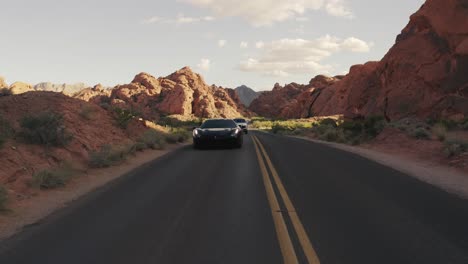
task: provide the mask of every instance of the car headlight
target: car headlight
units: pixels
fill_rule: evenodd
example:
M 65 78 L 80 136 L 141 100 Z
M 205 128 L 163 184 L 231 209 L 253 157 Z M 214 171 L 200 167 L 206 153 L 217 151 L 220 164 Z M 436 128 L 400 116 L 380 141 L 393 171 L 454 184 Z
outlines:
M 193 137 L 200 137 L 200 133 L 198 129 L 194 129 L 193 132 Z
M 231 136 L 234 137 L 238 135 L 238 134 L 241 130 L 238 128 L 235 129 L 231 132 Z

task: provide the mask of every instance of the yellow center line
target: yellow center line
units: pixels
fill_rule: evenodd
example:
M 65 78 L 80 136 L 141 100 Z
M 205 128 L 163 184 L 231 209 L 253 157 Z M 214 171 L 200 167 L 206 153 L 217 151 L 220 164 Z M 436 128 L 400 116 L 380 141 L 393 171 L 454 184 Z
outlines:
M 266 166 L 262 158 L 257 142 L 253 141 L 255 146 L 255 148 L 261 171 L 263 178 L 263 180 L 266 191 L 269 204 L 272 210 L 272 214 L 277 235 L 284 262 L 286 264 L 297 264 L 298 262 L 296 254 L 283 217 L 280 211 L 280 207 L 277 199 L 274 193 L 274 190 L 267 171 Z
M 276 185 L 281 196 L 283 200 L 289 215 L 291 219 L 292 224 L 294 228 L 307 259 L 309 264 L 319 264 L 320 262 L 318 256 L 311 243 L 306 231 L 305 230 L 290 199 L 284 186 L 282 183 L 277 171 L 273 165 L 263 145 L 257 137 L 253 136 L 255 144 L 259 146 L 264 157 L 271 172 Z

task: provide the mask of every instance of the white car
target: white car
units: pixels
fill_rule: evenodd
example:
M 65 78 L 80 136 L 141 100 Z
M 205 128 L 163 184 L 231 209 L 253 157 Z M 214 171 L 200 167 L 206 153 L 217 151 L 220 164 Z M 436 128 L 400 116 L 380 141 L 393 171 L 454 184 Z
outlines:
M 237 123 L 236 124 L 242 129 L 245 134 L 248 134 L 248 121 L 245 119 L 241 118 L 237 118 L 232 120 Z

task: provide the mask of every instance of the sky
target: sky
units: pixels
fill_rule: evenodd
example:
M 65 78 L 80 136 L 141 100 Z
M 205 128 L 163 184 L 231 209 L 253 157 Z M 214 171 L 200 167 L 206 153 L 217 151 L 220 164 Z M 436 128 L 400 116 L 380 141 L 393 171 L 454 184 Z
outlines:
M 424 0 L 254 0 L 31 0 L 2 0 L 0 22 L 0 76 L 4 76 L 8 83 L 22 81 L 34 84 L 39 82 L 68 83 L 84 82 L 89 85 L 100 83 L 106 86 L 129 83 L 138 72 L 147 72 L 157 77 L 167 75 L 185 66 L 189 66 L 195 71 L 203 75 L 208 84 L 234 88 L 244 84 L 256 90 L 270 90 L 275 83 L 285 84 L 290 82 L 305 83 L 318 74 L 337 75 L 346 74 L 351 66 L 373 60 L 380 60 L 394 43 L 396 37 L 409 21 L 409 16 L 420 8 Z

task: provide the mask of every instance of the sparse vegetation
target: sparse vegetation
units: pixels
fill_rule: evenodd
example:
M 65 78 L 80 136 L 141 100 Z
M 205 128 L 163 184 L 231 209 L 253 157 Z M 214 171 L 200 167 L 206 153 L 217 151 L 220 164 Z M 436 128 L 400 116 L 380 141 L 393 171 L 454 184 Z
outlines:
M 430 139 L 430 133 L 427 129 L 423 128 L 416 128 L 411 134 L 411 136 L 418 139 L 422 139 L 427 140 L 425 139 Z
M 98 151 L 93 151 L 89 153 L 89 166 L 93 168 L 103 168 L 113 166 L 125 160 L 129 155 L 134 154 L 137 150 L 136 144 L 127 144 L 129 145 L 117 146 L 105 145 Z
M 432 127 L 432 132 L 439 141 L 444 141 L 446 139 L 447 135 L 447 129 L 444 125 L 440 124 L 435 124 L 433 128 Z
M 81 117 L 86 120 L 91 120 L 93 117 L 96 111 L 96 109 L 92 106 L 87 104 L 83 104 L 85 105 L 82 105 L 79 113 L 80 117 Z
M 31 186 L 42 189 L 53 189 L 65 186 L 75 173 L 72 167 L 68 165 L 63 165 L 57 169 L 49 170 L 43 170 L 39 172 L 34 174 L 31 182 Z
M 186 129 L 180 128 L 171 128 L 171 129 L 167 135 L 166 136 L 166 142 L 172 144 L 179 143 L 177 142 L 182 143 L 186 141 L 191 137 L 190 133 Z
M 119 108 L 114 108 L 114 115 L 118 125 L 119 126 L 124 129 L 126 129 L 131 120 L 139 115 L 138 113 L 132 110 Z
M 0 115 L 0 149 L 6 141 L 7 140 L 14 134 L 14 132 L 9 122 Z
M 164 135 L 157 131 L 152 129 L 145 131 L 141 137 L 137 140 L 136 147 L 137 150 L 142 150 L 147 148 L 160 150 L 164 149 L 166 145 L 166 141 Z
M 38 114 L 25 116 L 21 121 L 21 128 L 20 135 L 27 143 L 44 145 L 49 146 L 64 146 L 68 144 L 72 138 L 72 135 L 67 132 L 65 128 L 62 115 L 57 113 L 49 112 L 43 112 Z
M 0 185 L 0 212 L 3 211 L 7 210 L 6 204 L 8 200 L 8 193 L 5 187 Z
M 448 157 L 450 158 L 451 157 L 457 156 L 463 153 L 468 151 L 468 142 L 466 141 L 454 139 L 450 139 L 452 140 L 447 140 L 445 143 L 444 154 Z

